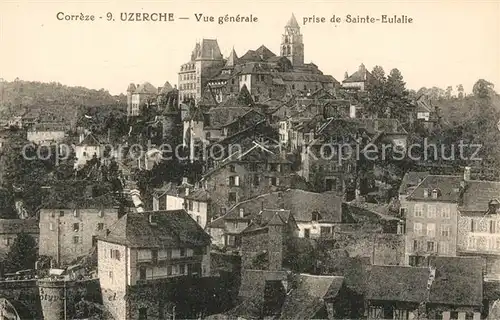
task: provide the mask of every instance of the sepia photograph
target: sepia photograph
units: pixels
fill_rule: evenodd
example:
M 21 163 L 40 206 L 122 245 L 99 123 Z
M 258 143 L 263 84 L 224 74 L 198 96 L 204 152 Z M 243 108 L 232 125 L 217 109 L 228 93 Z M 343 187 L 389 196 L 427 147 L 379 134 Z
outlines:
M 0 7 L 0 320 L 167 320 L 196 319 L 219 320 L 345 320 L 500 320 L 500 87 L 500 1 L 266 1 L 262 0 L 168 1 L 53 1 L 3 0 Z

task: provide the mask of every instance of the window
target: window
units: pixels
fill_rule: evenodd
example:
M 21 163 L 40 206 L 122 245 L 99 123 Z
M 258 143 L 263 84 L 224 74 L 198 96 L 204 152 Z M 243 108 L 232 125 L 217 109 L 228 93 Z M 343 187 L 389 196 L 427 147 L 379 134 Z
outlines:
M 414 240 L 413 243 L 413 250 L 414 252 L 419 251 L 419 242 L 418 240 Z
M 402 207 L 401 209 L 400 207 L 400 215 L 403 217 L 405 217 L 406 213 L 406 208 Z
M 434 223 L 431 223 L 427 224 L 427 237 L 435 237 L 435 225 Z
M 181 248 L 180 251 L 180 256 L 182 257 L 186 256 L 186 249 L 185 248 Z
M 432 192 L 432 197 L 433 199 L 437 199 L 438 197 L 438 190 L 434 189 Z
M 199 224 L 201 224 L 201 221 L 200 216 L 197 215 L 196 218 L 196 222 Z
M 443 241 L 439 243 L 439 247 L 438 252 L 439 253 L 444 255 L 449 254 L 449 243 Z
M 167 267 L 167 275 L 170 276 L 172 275 L 172 266 L 170 265 L 168 266 Z
M 153 249 L 151 253 L 152 255 L 152 261 L 153 263 L 157 263 L 158 261 L 158 251 L 157 249 Z
M 104 213 L 101 209 L 98 214 L 99 217 L 102 218 L 104 217 Z
M 433 205 L 427 205 L 427 217 L 430 218 L 436 218 L 436 207 Z
M 450 208 L 448 206 L 444 206 L 442 207 L 441 208 L 441 214 L 442 218 L 447 219 L 451 218 L 450 217 Z
M 111 249 L 110 252 L 110 258 L 113 259 L 120 261 L 120 251 L 115 249 Z
M 80 241 L 80 240 L 79 236 L 74 236 L 73 238 L 73 242 L 74 244 L 78 244 Z
M 476 249 L 477 245 L 477 239 L 474 237 L 469 237 L 467 243 L 467 248 L 470 249 Z
M 304 238 L 310 238 L 310 229 L 306 229 L 308 228 L 304 229 Z
M 474 219 L 471 218 L 470 221 L 470 231 L 472 232 L 476 231 L 476 227 Z
M 74 222 L 73 227 L 74 232 L 78 232 L 80 228 L 80 227 L 79 223 L 75 223 Z
M 74 217 L 79 217 L 79 212 L 76 208 L 73 212 Z
M 235 170 L 235 166 L 234 165 L 230 165 L 229 168 L 230 168 L 230 172 L 233 172 L 234 174 Z
M 321 235 L 326 235 L 331 234 L 332 227 L 331 229 L 331 227 L 321 227 L 320 229 Z
M 139 279 L 141 280 L 145 280 L 146 278 L 146 269 L 145 267 L 141 267 L 139 270 Z
M 417 235 L 421 235 L 422 233 L 422 224 L 420 223 L 414 223 L 414 233 Z
M 147 320 L 147 308 L 140 308 L 139 311 L 139 315 L 138 319 L 141 320 Z
M 233 203 L 237 201 L 236 192 L 229 192 L 228 197 L 228 201 L 231 203 Z
M 64 215 L 64 211 L 60 211 L 59 214 L 60 217 L 63 217 Z
M 260 179 L 258 174 L 254 174 L 253 177 L 253 185 L 255 186 L 259 186 L 260 182 Z
M 179 265 L 179 272 L 181 275 L 185 274 L 186 270 L 186 266 L 184 264 L 180 264 L 182 265 Z
M 427 252 L 434 252 L 435 248 L 434 242 L 432 241 L 428 241 L 427 244 Z
M 450 229 L 451 231 L 451 226 L 449 225 L 441 225 L 441 236 L 444 237 L 449 237 L 451 232 Z
M 422 204 L 415 204 L 414 207 L 414 213 L 415 217 L 422 217 L 423 207 L 422 209 Z
M 97 231 L 98 229 L 100 231 L 104 229 L 104 223 L 98 223 L 97 227 Z
M 111 279 L 113 279 L 113 272 L 111 271 L 108 272 L 108 277 Z
M 53 223 L 50 223 L 49 226 L 49 230 L 52 231 L 54 230 L 54 226 Z
M 200 202 L 198 201 L 196 202 L 197 208 L 197 210 L 195 211 L 200 212 Z
M 496 233 L 496 221 L 494 220 L 490 220 L 489 228 L 489 232 L 492 233 Z
M 278 186 L 279 182 L 278 183 L 279 179 L 276 177 L 271 177 L 270 180 L 270 185 L 273 186 Z
M 189 211 L 193 211 L 193 201 L 189 200 L 188 203 L 188 209 Z
M 54 218 L 55 216 L 55 212 L 51 212 L 51 217 Z

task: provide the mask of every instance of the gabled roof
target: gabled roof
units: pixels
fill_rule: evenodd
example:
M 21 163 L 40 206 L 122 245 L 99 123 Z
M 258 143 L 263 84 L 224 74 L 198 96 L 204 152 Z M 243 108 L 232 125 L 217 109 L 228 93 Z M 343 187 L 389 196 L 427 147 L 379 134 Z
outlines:
M 459 209 L 462 213 L 471 212 L 486 212 L 488 209 L 488 203 L 492 200 L 500 200 L 500 182 L 490 181 L 468 180 L 465 185 L 465 190 L 463 194 L 462 203 Z
M 430 265 L 436 269 L 435 278 L 432 284 L 430 294 L 430 301 L 434 303 L 468 306 L 482 306 L 483 300 L 483 259 L 480 257 L 430 257 Z
M 156 94 L 158 93 L 158 89 L 148 82 L 144 82 L 143 84 L 139 85 L 136 89 L 134 93 L 145 94 Z
M 161 87 L 160 93 L 165 94 L 173 90 L 174 89 L 171 84 L 167 81 L 162 88 Z
M 462 176 L 448 175 L 428 175 L 407 197 L 408 200 L 442 201 L 449 202 L 456 202 L 459 200 L 460 190 L 460 184 L 462 180 Z M 439 195 L 437 199 L 433 199 L 431 194 L 434 189 L 439 190 Z M 427 197 L 424 197 L 424 190 L 427 190 Z
M 102 143 L 91 133 L 87 135 L 78 145 L 83 146 L 100 146 Z
M 411 188 L 415 187 L 426 177 L 431 173 L 427 172 L 418 172 L 410 171 L 405 174 L 402 180 L 399 190 L 399 194 L 404 195 L 402 194 L 406 195 L 410 189 Z
M 343 83 L 358 82 L 363 82 L 370 81 L 374 79 L 372 74 L 368 71 L 367 71 L 365 67 L 362 63 L 359 68 L 359 69 L 346 79 L 342 81 Z
M 127 86 L 127 91 L 130 92 L 134 92 L 136 89 L 136 87 L 134 83 L 130 83 L 128 87 Z
M 210 244 L 210 237 L 189 215 L 185 210 L 170 210 L 168 211 L 156 211 L 137 213 L 129 213 L 120 218 L 117 222 L 110 227 L 110 233 L 106 236 L 102 237 L 100 240 L 124 245 L 129 247 L 146 248 L 163 248 L 182 247 L 205 246 Z M 150 214 L 154 223 L 150 223 L 149 218 Z
M 374 265 L 369 268 L 367 280 L 366 297 L 367 300 L 378 300 L 420 303 L 427 300 L 428 292 L 427 286 L 430 273 L 429 268 L 394 266 L 386 266 Z
M 226 125 L 236 120 L 240 117 L 246 114 L 250 109 L 247 107 L 229 107 L 216 107 L 209 110 L 208 114 L 210 118 L 210 128 L 221 128 Z
M 257 197 L 240 202 L 230 209 L 223 217 L 225 220 L 248 220 L 257 215 L 261 212 L 263 208 L 275 209 L 282 208 L 290 211 L 296 222 L 311 222 L 313 217 L 313 212 L 319 213 L 319 222 L 335 223 L 342 221 L 342 198 L 330 193 L 317 193 L 296 189 L 289 189 L 282 192 L 273 192 L 257 196 Z M 240 219 L 240 209 L 244 209 L 244 217 Z
M 280 319 L 313 319 L 318 312 L 324 308 L 326 308 L 325 301 L 332 300 L 337 296 L 343 286 L 344 278 L 339 276 L 321 276 L 315 275 L 301 274 L 297 276 L 297 287 L 292 290 L 289 295 L 287 295 L 283 305 Z
M 185 199 L 198 201 L 207 202 L 211 200 L 210 195 L 206 190 L 202 189 L 199 189 L 192 192 L 190 192 L 186 197 L 185 195 Z
M 242 233 L 246 233 L 258 230 L 264 230 L 271 226 L 284 226 L 288 224 L 293 218 L 289 210 L 279 209 L 264 209 L 256 216 L 252 222 L 247 228 L 242 231 Z M 295 227 L 298 228 L 298 227 L 295 223 Z
M 202 39 L 200 43 L 197 43 L 194 50 L 193 51 L 193 55 L 194 59 L 209 59 L 220 60 L 223 58 L 219 47 L 216 39 Z
M 262 57 L 263 60 L 266 60 L 276 56 L 275 54 L 266 47 L 263 45 L 261 45 L 256 51 L 255 49 L 255 53 L 261 57 Z

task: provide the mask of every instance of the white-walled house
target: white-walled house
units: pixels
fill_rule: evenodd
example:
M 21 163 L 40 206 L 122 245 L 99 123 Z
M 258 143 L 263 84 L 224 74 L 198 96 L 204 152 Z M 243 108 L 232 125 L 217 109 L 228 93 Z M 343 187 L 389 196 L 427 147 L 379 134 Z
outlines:
M 76 160 L 74 165 L 76 169 L 80 168 L 95 157 L 100 158 L 102 155 L 103 150 L 102 143 L 91 133 L 85 136 L 81 135 L 79 143 L 74 146 Z

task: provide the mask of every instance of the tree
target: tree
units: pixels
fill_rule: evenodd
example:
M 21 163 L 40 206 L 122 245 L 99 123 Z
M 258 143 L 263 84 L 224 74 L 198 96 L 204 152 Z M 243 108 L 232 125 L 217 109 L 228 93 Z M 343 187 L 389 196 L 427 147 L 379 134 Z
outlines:
M 36 260 L 38 259 L 38 250 L 36 242 L 34 238 L 28 234 L 23 233 L 19 233 L 11 247 L 7 255 L 6 260 L 6 268 L 8 272 L 15 272 L 20 270 L 29 269 L 34 269 Z
M 405 86 L 407 84 L 403 81 L 403 77 L 399 70 L 395 68 L 391 70 L 386 83 L 386 90 L 389 101 L 388 106 L 391 113 L 391 117 L 402 118 L 406 115 L 407 109 L 410 103 L 409 98 L 409 93 Z
M 448 86 L 446 89 L 446 94 L 445 92 L 446 98 L 447 99 L 451 99 L 453 89 L 452 86 Z
M 372 71 L 372 74 L 375 80 L 368 84 L 367 89 L 369 93 L 364 109 L 370 114 L 368 115 L 373 115 L 377 117 L 381 117 L 384 113 L 387 106 L 387 98 L 386 85 L 387 79 L 384 71 L 381 66 L 375 66 Z
M 464 89 L 462 84 L 458 84 L 460 85 L 457 85 L 458 98 L 460 99 L 464 98 Z
M 493 87 L 494 89 L 494 85 L 490 82 L 483 79 L 479 79 L 474 85 L 473 88 L 473 94 L 478 97 L 483 98 L 489 97 L 494 92 Z

